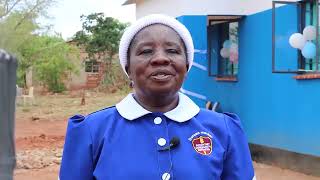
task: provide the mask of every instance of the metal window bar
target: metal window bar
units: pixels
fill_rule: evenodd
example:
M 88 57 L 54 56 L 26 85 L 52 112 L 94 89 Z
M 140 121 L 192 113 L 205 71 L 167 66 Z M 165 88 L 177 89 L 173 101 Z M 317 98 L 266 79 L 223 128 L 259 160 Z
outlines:
M 212 65 L 211 58 L 212 54 L 211 56 L 212 51 L 211 53 L 212 46 L 210 40 L 211 38 L 212 40 L 211 33 L 209 31 L 210 22 L 209 25 L 207 27 L 207 51 L 208 67 L 208 76 L 215 76 L 212 72 L 211 67 Z
M 229 36 L 229 22 L 226 22 L 221 25 L 223 26 L 219 26 L 219 40 L 218 45 L 219 43 L 219 49 L 223 48 L 222 47 L 223 41 L 224 40 L 231 38 Z M 219 55 L 218 64 L 218 76 L 222 76 L 223 77 L 229 75 L 230 75 L 228 71 L 229 69 L 229 61 L 226 60 L 226 58 L 221 58 Z M 228 33 L 226 33 L 227 31 Z
M 210 26 L 213 25 L 214 22 L 227 23 L 238 22 L 245 16 L 235 15 L 208 15 L 208 22 L 207 33 L 208 31 Z M 211 36 L 211 34 L 208 34 L 207 37 L 207 45 L 208 51 L 207 49 L 208 67 L 208 74 L 209 76 L 222 77 L 234 77 L 234 69 L 232 69 L 231 75 L 229 75 L 221 74 L 221 71 L 219 67 L 220 59 L 219 57 L 218 62 L 218 68 L 217 73 L 216 75 L 212 74 L 211 66 L 212 64 L 211 56 L 212 51 L 211 53 L 212 46 L 210 42 Z M 232 65 L 232 68 L 234 68 L 234 65 Z M 238 72 L 238 68 L 237 66 L 237 70 Z M 227 65 L 226 68 L 228 68 Z M 221 44 L 220 42 L 219 44 Z
M 316 22 L 316 24 L 313 23 L 314 19 L 314 14 L 318 11 L 314 12 L 314 8 L 315 6 L 317 10 L 317 8 L 315 1 L 311 1 L 313 0 L 309 1 L 306 1 L 306 2 L 302 4 L 302 11 L 303 13 L 301 14 L 302 18 L 301 22 L 302 26 L 301 30 L 302 29 L 308 25 L 315 25 L 317 30 L 318 24 L 317 26 L 318 22 Z M 316 57 L 312 59 L 309 59 L 309 60 L 303 57 L 302 56 L 302 61 L 304 64 L 305 65 L 301 68 L 306 70 L 305 71 L 305 72 L 309 72 L 307 71 L 313 72 L 315 68 L 314 66 L 316 66 L 315 63 L 317 60 L 317 54 Z M 318 51 L 317 41 L 316 44 L 316 55 Z M 305 18 L 308 16 L 305 14 L 309 14 L 310 15 L 309 19 Z M 318 18 L 318 15 L 316 14 L 315 17 Z M 318 36 L 317 34 L 316 37 Z M 308 23 L 307 21 L 308 19 Z
M 285 70 L 276 70 L 275 65 L 275 27 L 276 29 L 275 24 L 276 6 L 276 4 L 297 4 L 297 2 L 287 1 L 272 1 L 272 73 L 299 73 L 299 71 Z M 301 62 L 301 52 L 300 55 L 298 57 L 298 66 L 300 65 L 299 62 Z M 298 27 L 299 31 L 301 31 L 301 26 Z M 297 23 L 300 24 L 302 23 Z
M 299 68 L 299 72 L 308 73 L 319 73 L 319 53 L 320 49 L 319 44 L 319 1 L 317 0 L 307 0 L 303 1 L 298 2 L 301 4 L 300 13 L 300 32 L 301 32 L 303 28 L 307 25 L 306 20 L 306 11 L 307 3 L 310 3 L 309 9 L 310 13 L 310 20 L 312 25 L 313 16 L 316 15 L 316 25 L 315 23 L 316 29 L 316 56 L 314 60 L 312 59 L 309 60 L 309 62 L 305 62 L 307 61 L 300 53 L 300 57 L 299 64 L 300 62 Z M 315 10 L 316 12 L 314 13 L 314 7 L 316 7 Z
M 85 72 L 90 73 L 98 73 L 100 69 L 100 64 L 102 63 L 92 60 L 88 60 L 90 61 L 85 61 Z
M 319 69 L 319 2 L 320 1 L 316 0 L 316 15 L 317 13 L 316 20 L 316 49 L 317 47 L 316 54 L 316 70 L 318 73 Z
M 93 73 L 98 73 L 99 71 L 100 64 L 98 63 L 93 63 L 92 70 Z
M 92 72 L 92 68 L 93 64 L 91 61 L 86 61 L 85 64 L 85 72 Z
M 305 25 L 306 13 L 306 5 L 305 3 L 301 3 L 300 6 L 300 8 L 298 8 L 298 14 L 300 15 L 298 19 L 299 23 L 298 21 L 299 27 L 299 31 L 300 33 Z M 305 69 L 306 63 L 305 58 L 303 57 L 301 52 L 300 51 L 298 58 L 298 68 L 300 73 L 305 73 Z
M 305 13 L 303 14 L 308 14 L 310 15 L 308 23 L 306 18 L 305 16 L 304 22 L 305 22 L 303 26 L 304 27 L 306 27 L 307 23 L 308 24 L 312 25 L 313 15 L 312 11 L 313 11 L 312 5 L 312 1 L 311 3 L 305 4 Z M 307 68 L 305 67 L 304 69 L 306 69 L 308 68 L 310 70 L 314 69 L 312 67 L 312 59 L 309 59 L 309 62 L 306 62 L 307 66 Z M 304 58 L 305 61 L 308 61 L 306 60 L 308 59 Z
M 316 72 L 319 72 L 319 43 L 319 1 L 317 0 L 307 0 L 303 1 L 299 1 L 297 2 L 289 1 L 272 1 L 272 73 L 303 73 L 308 72 L 305 68 L 306 63 L 300 51 L 298 58 L 298 70 L 294 71 L 290 70 L 276 70 L 275 65 L 275 19 L 276 11 L 275 13 L 276 8 L 276 4 L 297 4 L 301 7 L 299 8 L 298 9 L 298 14 L 300 14 L 300 18 L 298 18 L 298 27 L 299 32 L 301 32 L 305 24 L 305 7 L 306 3 L 310 3 L 315 2 L 317 7 L 316 9 L 317 13 L 316 11 L 317 17 L 316 15 L 317 20 L 316 25 L 316 34 L 317 32 L 316 39 L 316 49 L 317 47 L 316 54 Z M 315 71 L 311 71 L 309 72 L 313 72 Z

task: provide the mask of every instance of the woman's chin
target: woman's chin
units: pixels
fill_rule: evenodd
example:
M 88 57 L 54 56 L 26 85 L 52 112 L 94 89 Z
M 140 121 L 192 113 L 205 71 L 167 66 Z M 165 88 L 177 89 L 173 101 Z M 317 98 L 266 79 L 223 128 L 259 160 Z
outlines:
M 170 87 L 162 86 L 158 86 L 160 87 L 155 87 L 149 90 L 150 93 L 151 91 L 150 95 L 151 94 L 159 96 L 166 96 L 174 94 L 178 92 L 180 90 L 175 87 L 172 87 L 168 86 Z

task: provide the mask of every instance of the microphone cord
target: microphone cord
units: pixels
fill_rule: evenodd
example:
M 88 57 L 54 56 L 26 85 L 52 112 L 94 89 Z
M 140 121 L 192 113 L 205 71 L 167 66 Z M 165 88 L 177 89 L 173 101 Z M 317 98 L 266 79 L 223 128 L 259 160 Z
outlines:
M 170 175 L 173 179 L 173 173 L 172 175 L 170 174 L 172 170 L 173 166 L 172 158 L 171 153 L 171 147 L 170 145 L 171 143 L 169 139 L 169 154 L 170 164 L 169 171 L 165 173 L 167 173 L 164 179 L 162 177 L 162 180 L 167 180 L 168 175 L 171 180 Z M 166 124 L 166 129 L 167 137 L 169 137 L 169 132 L 168 127 L 167 120 L 165 120 Z
M 168 180 L 173 178 L 173 173 L 171 173 L 173 170 L 173 164 L 171 152 L 172 147 L 178 146 L 177 145 L 174 144 L 176 143 L 172 143 L 171 140 L 177 137 L 172 137 L 169 141 L 169 149 L 168 149 L 164 151 L 169 151 L 166 153 L 169 153 L 170 167 L 166 170 L 168 171 L 162 173 L 166 173 L 164 177 L 162 176 L 165 174 L 160 175 L 160 179 L 163 180 Z M 167 120 L 165 120 L 166 126 L 166 136 L 169 137 L 169 132 L 168 127 Z M 158 168 L 159 172 L 161 172 L 160 165 L 159 155 L 157 156 L 158 164 Z M 157 150 L 159 154 L 162 151 Z M 179 145 L 180 142 L 178 142 L 178 145 Z M 177 140 L 179 141 L 179 139 Z
M 162 180 L 170 180 L 166 178 L 171 175 L 170 174 L 170 173 L 172 169 L 173 165 L 171 157 L 171 152 L 170 155 L 170 166 L 169 170 L 166 175 Z M 169 151 L 170 151 L 170 150 L 169 149 Z

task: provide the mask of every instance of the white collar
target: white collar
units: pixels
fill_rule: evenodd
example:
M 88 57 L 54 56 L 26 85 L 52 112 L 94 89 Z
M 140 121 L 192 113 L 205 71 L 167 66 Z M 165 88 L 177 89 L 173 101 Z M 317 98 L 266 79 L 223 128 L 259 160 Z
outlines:
M 177 106 L 177 107 L 172 110 L 165 113 L 163 114 L 168 118 L 177 122 L 184 122 L 189 120 L 197 114 L 199 113 L 200 109 L 189 97 L 179 92 L 179 102 Z M 116 103 L 116 108 L 120 115 L 126 119 L 129 120 L 134 120 L 147 114 L 151 113 L 153 113 L 145 109 L 139 104 L 137 102 L 133 97 L 132 93 L 130 93 L 121 101 L 117 104 Z

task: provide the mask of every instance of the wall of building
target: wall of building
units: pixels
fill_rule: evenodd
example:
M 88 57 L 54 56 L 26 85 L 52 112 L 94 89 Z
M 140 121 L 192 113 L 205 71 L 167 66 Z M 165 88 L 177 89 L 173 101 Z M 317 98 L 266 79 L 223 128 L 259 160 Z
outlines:
M 198 66 L 192 68 L 182 89 L 205 96 L 208 100 L 220 102 L 222 110 L 237 113 L 242 120 L 242 123 L 250 143 L 257 144 L 310 155 L 320 156 L 320 133 L 319 129 L 320 125 L 320 79 L 314 80 L 297 80 L 292 77 L 296 74 L 280 74 L 272 73 L 272 14 L 271 9 L 245 17 L 240 24 L 239 35 L 239 67 L 238 82 L 218 82 L 213 77 L 208 77 L 208 61 L 206 55 L 199 52 L 195 54 L 195 61 Z M 285 53 L 276 53 L 276 59 L 282 67 L 281 60 L 289 62 L 288 58 L 295 64 L 297 60 L 297 53 L 287 44 L 289 35 L 295 30 L 288 28 L 287 24 L 293 23 L 291 27 L 295 27 L 294 11 L 285 8 L 277 13 L 284 19 L 277 22 L 277 35 L 278 40 L 284 37 L 284 40 L 276 42 L 285 44 L 277 49 Z M 206 16 L 182 16 L 177 18 L 188 27 L 193 37 L 196 49 L 201 50 L 206 50 L 207 46 Z M 204 107 L 206 101 L 192 95 L 192 99 L 201 106 Z M 287 17 L 286 21 L 283 17 Z
M 244 1 L 240 0 L 229 0 L 225 1 L 219 0 L 200 0 L 202 1 L 194 0 L 187 0 L 189 1 L 183 0 L 137 0 L 136 3 L 136 13 L 137 19 L 148 14 L 157 13 L 162 13 L 170 15 L 176 17 L 184 15 L 203 15 L 220 14 L 241 15 L 245 15 L 250 14 L 271 8 L 272 2 L 271 0 L 258 0 L 260 1 L 252 0 L 248 0 Z
M 80 53 L 79 58 L 74 63 L 76 64 L 74 64 L 77 69 L 77 71 L 76 73 L 72 73 L 69 78 L 67 82 L 66 83 L 67 88 L 71 90 L 83 89 L 86 85 L 87 78 L 87 74 L 85 71 L 84 61 L 87 57 L 87 55 L 84 51 L 83 49 L 79 49 Z
M 83 48 L 79 48 L 80 53 L 79 57 L 74 63 L 75 67 L 77 68 L 77 72 L 73 73 L 70 74 L 68 79 L 66 79 L 65 84 L 67 88 L 67 89 L 72 90 L 89 89 L 98 87 L 100 84 L 105 72 L 105 66 L 104 62 L 100 63 L 99 72 L 95 73 L 87 72 L 85 70 L 85 61 L 88 57 L 88 55 Z M 71 44 L 74 42 L 68 42 Z

